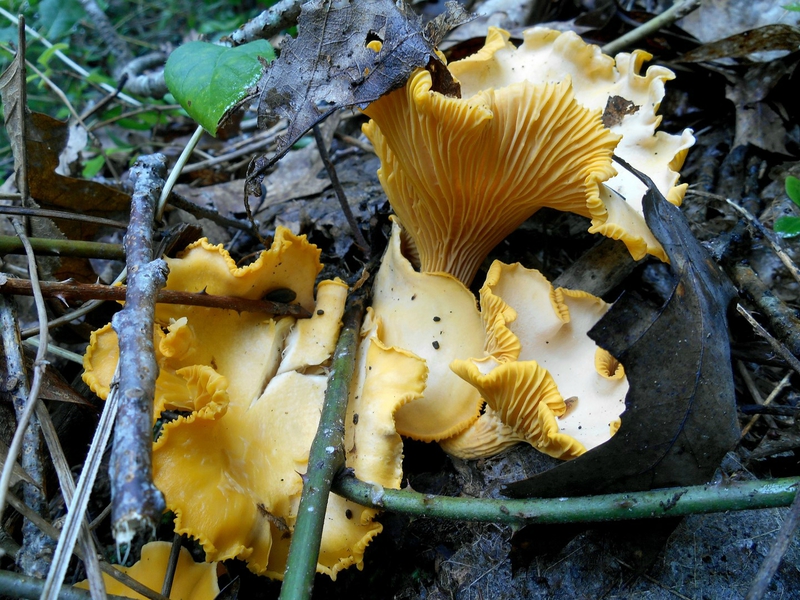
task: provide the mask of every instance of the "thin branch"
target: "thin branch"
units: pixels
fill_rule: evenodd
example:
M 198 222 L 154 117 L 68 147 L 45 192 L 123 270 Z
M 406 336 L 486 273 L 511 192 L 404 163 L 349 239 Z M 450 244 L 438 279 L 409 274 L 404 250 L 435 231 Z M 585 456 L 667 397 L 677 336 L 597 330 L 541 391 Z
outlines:
M 334 481 L 333 492 L 362 505 L 409 515 L 477 522 L 500 523 L 515 525 L 594 522 L 680 516 L 696 514 L 788 506 L 795 499 L 800 477 L 760 481 L 735 482 L 724 485 L 705 485 L 618 494 L 566 498 L 490 499 L 439 496 L 389 488 L 360 481 L 345 471 Z
M 161 591 L 162 595 L 169 597 L 173 583 L 181 548 L 181 535 L 175 533 L 173 539 L 167 567 L 165 573 Z
M 239 312 L 261 312 L 273 315 L 289 315 L 299 317 L 309 317 L 310 313 L 300 305 L 275 302 L 267 300 L 250 300 L 242 298 L 160 289 L 156 297 L 156 303 L 189 305 L 232 310 Z M 64 301 L 82 301 L 92 299 L 118 301 L 125 301 L 128 287 L 124 286 L 111 286 L 99 284 L 89 284 L 53 282 L 41 282 L 40 286 L 44 297 L 60 299 Z M 0 293 L 32 296 L 31 282 L 23 279 L 11 279 L 0 272 Z
M 684 0 L 675 3 L 672 7 L 650 20 L 617 39 L 605 45 L 601 48 L 603 53 L 610 55 L 615 54 L 623 50 L 627 47 L 671 24 L 689 14 L 700 6 L 701 0 Z
M 127 224 L 121 222 L 94 216 L 71 212 L 37 208 L 30 208 L 14 206 L 0 206 L 0 214 L 63 219 L 64 220 L 72 220 L 103 225 L 116 228 L 125 229 Z
M 164 596 L 148 588 L 128 575 L 104 561 L 99 561 L 99 566 L 101 571 L 136 592 L 144 596 L 150 600 L 165 600 Z M 58 529 L 50 523 L 43 519 L 14 495 L 10 493 L 9 498 L 9 504 L 22 514 L 33 522 L 46 534 L 54 540 L 60 540 L 60 533 Z M 85 562 L 86 558 L 81 549 L 75 548 L 74 555 Z
M 33 366 L 33 374 L 29 389 L 26 383 L 20 381 L 21 389 L 27 392 L 26 396 L 14 404 L 17 418 L 17 425 L 0 478 L 0 514 L 3 511 L 13 469 L 21 449 L 23 450 L 21 466 L 43 487 L 43 466 L 41 462 L 41 453 L 42 443 L 41 432 L 34 414 L 47 364 L 46 358 L 48 334 L 46 309 L 39 287 L 39 280 L 35 256 L 25 235 L 23 226 L 17 220 L 11 220 L 12 224 L 26 250 L 29 273 L 34 292 L 35 303 L 39 325 L 42 334 L 43 342 L 37 351 Z M 31 486 L 25 488 L 25 499 L 38 510 L 46 510 L 47 506 L 46 498 L 42 498 L 42 492 Z M 16 332 L 16 325 L 12 324 L 13 330 Z M 23 543 L 23 552 L 27 546 Z M 10 349 L 6 348 L 7 357 Z M 4 346 L 7 339 L 4 335 Z
M 749 590 L 745 600 L 759 600 L 766 595 L 769 585 L 790 545 L 800 524 L 800 493 L 795 498 L 769 553 L 762 563 L 753 583 Z
M 69 564 L 72 553 L 77 551 L 75 543 L 80 530 L 93 486 L 109 440 L 118 407 L 119 390 L 116 374 L 111 386 L 111 392 L 106 401 L 93 437 L 72 501 L 69 506 L 67 515 L 53 559 L 53 563 L 42 591 L 42 600 L 55 600 Z
M 770 231 L 761 223 L 757 217 L 731 199 L 720 195 L 704 192 L 697 190 L 688 190 L 688 192 L 704 197 L 712 198 L 726 203 L 732 208 L 745 218 L 748 223 L 767 241 L 787 269 L 796 281 L 800 284 L 800 271 L 786 252 L 776 235 Z
M 52 256 L 66 256 L 86 258 L 97 258 L 113 260 L 123 260 L 125 256 L 122 246 L 118 244 L 47 238 L 29 238 L 29 242 L 33 250 L 37 255 Z M 0 236 L 0 255 L 7 254 L 24 254 L 24 246 L 16 236 Z
M 44 587 L 44 582 L 40 579 L 25 576 L 20 574 L 2 570 L 0 573 L 0 596 L 11 598 L 21 598 L 33 600 L 37 600 L 40 596 Z M 64 585 L 59 592 L 57 597 L 60 600 L 87 600 L 91 598 L 90 593 L 87 591 Z M 110 600 L 126 600 L 127 597 L 112 595 L 105 596 Z
M 249 222 L 241 221 L 224 217 L 215 210 L 197 205 L 179 194 L 173 191 L 168 198 L 168 204 L 174 207 L 188 212 L 198 218 L 206 218 L 224 227 L 231 227 L 243 231 L 252 233 L 253 229 Z
M 268 9 L 246 23 L 230 36 L 233 47 L 258 39 L 268 39 L 294 23 L 298 18 L 303 0 L 281 0 Z
M 54 55 L 70 68 L 84 78 L 88 78 L 90 74 L 88 71 L 73 61 L 60 50 L 55 50 Z M 33 29 L 26 25 L 25 28 L 26 33 L 47 47 L 48 49 L 53 48 L 53 44 L 46 39 Z M 14 24 L 19 24 L 19 19 L 0 6 L 0 14 Z M 141 106 L 142 103 L 135 99 L 124 94 L 119 94 L 117 97 L 129 104 L 135 106 Z M 99 83 L 100 87 L 106 91 L 112 93 L 116 93 L 115 88 L 105 83 Z
M 334 474 L 344 465 L 345 459 L 343 443 L 345 427 L 345 416 L 355 364 L 360 327 L 369 294 L 369 287 L 365 286 L 351 295 L 343 319 L 343 325 L 333 357 L 322 413 L 316 435 L 312 443 L 299 506 L 280 595 L 281 600 L 309 598 L 317 565 L 326 508 Z
M 765 338 L 772 348 L 778 354 L 798 373 L 800 373 L 800 361 L 782 344 L 769 333 L 752 315 L 749 311 L 740 304 L 737 304 L 737 310 L 751 325 L 758 334 Z
M 341 207 L 350 227 L 355 242 L 367 259 L 369 259 L 370 249 L 360 229 L 346 197 L 345 193 L 338 178 L 335 168 L 330 158 L 325 141 L 318 125 L 313 125 L 313 131 L 319 153 L 332 184 Z
M 775 387 L 763 403 L 762 407 L 769 407 L 774 400 L 785 388 L 789 386 L 791 375 L 791 371 L 789 371 Z M 745 426 L 742 430 L 740 435 L 740 439 L 743 439 L 758 420 L 761 414 L 755 414 Z
M 161 191 L 166 173 L 166 158 L 161 154 L 140 158 L 131 171 L 131 178 L 135 182 L 131 205 L 130 224 L 124 240 L 129 285 L 127 289 L 125 307 L 111 319 L 119 341 L 119 386 L 121 394 L 118 417 L 115 427 L 109 474 L 111 482 L 112 506 L 112 526 L 117 545 L 130 544 L 139 533 L 148 538 L 152 535 L 165 506 L 162 494 L 152 483 L 152 443 L 153 401 L 158 370 L 153 343 L 152 329 L 157 292 L 165 283 L 168 270 L 165 262 L 159 258 L 153 259 L 153 225 L 158 197 Z

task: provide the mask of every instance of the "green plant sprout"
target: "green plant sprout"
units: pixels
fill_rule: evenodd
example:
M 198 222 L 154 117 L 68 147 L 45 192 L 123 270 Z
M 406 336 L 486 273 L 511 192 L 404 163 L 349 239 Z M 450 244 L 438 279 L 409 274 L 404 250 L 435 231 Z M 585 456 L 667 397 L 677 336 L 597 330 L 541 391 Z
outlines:
M 800 217 L 794 216 L 784 216 L 777 219 L 773 226 L 774 231 L 784 238 L 790 238 L 800 235 Z M 794 204 L 800 207 L 800 179 L 793 176 L 788 176 L 785 181 L 785 188 L 787 196 L 791 199 Z

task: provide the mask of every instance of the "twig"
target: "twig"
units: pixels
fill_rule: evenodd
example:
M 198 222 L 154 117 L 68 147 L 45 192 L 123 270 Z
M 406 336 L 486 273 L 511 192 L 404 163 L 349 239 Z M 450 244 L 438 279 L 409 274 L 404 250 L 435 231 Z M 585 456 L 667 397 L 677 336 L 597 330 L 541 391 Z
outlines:
M 766 593 L 770 583 L 791 543 L 800 522 L 800 493 L 795 498 L 769 553 L 762 563 L 753 583 L 749 590 L 745 600 L 760 600 Z
M 41 402 L 37 404 L 37 415 L 43 435 L 55 468 L 62 494 L 66 504 L 69 505 L 74 495 L 75 485 L 70 468 L 65 456 L 54 425 L 46 408 Z M 100 565 L 97 556 L 97 552 L 87 523 L 84 518 L 80 539 L 80 543 L 90 588 L 90 592 L 94 600 L 102 600 L 106 597 L 105 586 Z
M 259 137 L 250 143 L 230 152 L 188 165 L 183 169 L 182 173 L 190 173 L 238 158 L 242 156 L 248 156 L 261 149 L 274 141 L 278 136 L 278 131 L 273 134 Z
M 299 506 L 280 595 L 280 600 L 305 599 L 310 597 L 317 565 L 326 508 L 334 474 L 344 465 L 345 460 L 343 444 L 345 427 L 345 416 L 354 369 L 361 322 L 369 294 L 369 286 L 364 286 L 350 296 L 344 316 L 342 328 L 334 354 L 318 430 L 312 443 Z
M 281 0 L 270 8 L 246 23 L 230 36 L 233 47 L 258 39 L 267 39 L 278 33 L 297 20 L 303 0 Z
M 156 297 L 156 303 L 189 305 L 232 310 L 239 312 L 262 312 L 274 315 L 290 315 L 300 317 L 309 317 L 310 313 L 300 305 L 275 302 L 264 300 L 250 300 L 242 298 L 160 289 Z M 40 282 L 42 294 L 46 297 L 58 298 L 65 301 L 97 299 L 102 300 L 125 301 L 128 287 L 124 286 L 110 286 L 98 284 L 63 283 L 59 282 Z M 10 279 L 0 272 L 0 293 L 31 296 L 32 288 L 30 281 L 22 279 Z
M 188 212 L 198 218 L 205 218 L 225 227 L 229 227 L 248 232 L 252 232 L 252 225 L 248 222 L 241 221 L 224 217 L 215 210 L 197 205 L 181 195 L 174 192 L 169 195 L 168 203 L 174 207 Z
M 111 432 L 118 407 L 119 390 L 116 374 L 93 437 L 72 501 L 69 505 L 68 512 L 53 559 L 53 563 L 46 580 L 41 596 L 42 600 L 55 600 L 69 564 L 72 553 L 76 552 L 75 543 L 81 527 L 90 496 Z
M 69 312 L 60 317 L 49 322 L 49 328 L 52 329 L 71 322 L 84 316 L 102 305 L 104 301 L 97 301 L 93 300 L 86 303 L 79 308 Z M 39 334 L 39 330 L 38 326 L 34 326 L 21 331 L 20 333 L 22 340 L 35 336 Z
M 109 219 L 71 212 L 36 208 L 32 208 L 13 206 L 0 206 L 0 214 L 53 218 L 68 220 L 72 220 L 103 225 L 116 228 L 125 229 L 127 224 Z
M 123 68 L 122 74 L 127 76 L 124 88 L 129 92 L 137 95 L 159 99 L 163 98 L 169 91 L 165 81 L 163 68 L 166 58 L 162 52 L 153 52 L 132 60 Z M 143 72 L 156 66 L 161 67 L 148 74 Z
M 691 193 L 725 202 L 745 218 L 750 225 L 768 242 L 781 261 L 796 281 L 800 284 L 800 271 L 786 252 L 777 238 L 774 233 L 770 231 L 761 223 L 757 217 L 731 199 L 726 197 L 697 190 L 689 190 Z
M 161 591 L 162 595 L 169 597 L 173 583 L 181 548 L 181 535 L 176 533 L 174 535 L 167 567 L 165 573 Z
M 787 372 L 787 373 L 769 395 L 763 404 L 763 407 L 768 407 L 773 401 L 789 384 L 791 376 L 791 372 Z M 742 430 L 740 437 L 741 440 L 746 435 L 759 419 L 760 414 L 755 414 Z
M 751 300 L 760 313 L 767 319 L 770 329 L 781 342 L 786 345 L 790 352 L 796 356 L 800 356 L 800 323 L 795 310 L 774 294 L 772 290 L 761 280 L 751 266 L 737 259 L 726 256 L 723 262 L 723 266 L 735 284 L 741 295 Z
M 70 68 L 84 78 L 88 78 L 90 74 L 88 71 L 73 61 L 59 50 L 55 50 L 53 54 Z M 39 41 L 49 49 L 54 47 L 51 43 L 33 29 L 25 25 L 25 31 L 35 39 Z M 118 94 L 118 97 L 125 102 L 134 106 L 141 106 L 142 103 L 135 99 L 124 94 Z M 19 24 L 20 21 L 12 14 L 0 7 L 0 14 L 10 21 L 15 24 Z M 116 93 L 115 88 L 105 83 L 99 83 L 100 87 L 106 91 L 112 93 Z
M 452 519 L 464 521 L 501 523 L 514 525 L 595 522 L 681 516 L 695 514 L 787 506 L 794 500 L 800 481 L 800 477 L 760 481 L 735 482 L 724 485 L 705 485 L 618 494 L 565 498 L 533 498 L 520 500 L 486 499 L 440 496 L 385 488 L 381 486 L 360 481 L 346 471 L 334 480 L 333 492 L 365 506 L 416 516 Z
M 369 246 L 364 238 L 348 202 L 344 191 L 339 180 L 334 166 L 330 159 L 326 144 L 318 125 L 314 125 L 313 128 L 314 135 L 319 153 L 330 179 L 343 212 L 347 220 L 356 244 L 361 250 L 367 259 L 369 259 L 370 251 Z
M 737 359 L 736 364 L 737 369 L 742 377 L 749 392 L 754 401 L 759 405 L 764 405 L 764 400 L 753 379 L 747 369 L 743 361 Z M 765 419 L 772 428 L 776 427 L 776 422 L 772 416 L 766 415 Z
M 749 311 L 740 304 L 737 304 L 737 310 L 751 325 L 757 333 L 766 339 L 775 352 L 779 354 L 796 372 L 800 373 L 800 361 L 782 344 L 777 340 L 759 323 L 755 319 Z
M 46 366 L 46 356 L 48 335 L 46 310 L 43 298 L 38 288 L 39 282 L 35 256 L 28 242 L 21 224 L 13 219 L 12 224 L 26 250 L 29 273 L 34 292 L 35 303 L 39 325 L 44 340 L 37 352 L 33 367 L 33 375 L 29 388 L 24 375 L 24 368 L 20 364 L 21 371 L 14 406 L 17 418 L 17 425 L 0 478 L 0 514 L 4 508 L 11 475 L 18 456 L 22 450 L 21 466 L 37 483 L 41 489 L 26 485 L 24 494 L 26 502 L 37 511 L 47 511 L 47 500 L 42 491 L 44 484 L 44 472 L 42 456 L 43 443 L 39 426 L 34 414 Z M 51 550 L 29 523 L 23 527 L 24 541 L 22 546 L 23 562 L 29 563 L 23 565 L 23 570 L 27 573 L 43 577 L 47 567 L 40 567 L 44 551 L 49 556 Z M 19 351 L 19 345 L 16 349 L 7 346 L 8 336 L 4 333 L 3 340 L 7 360 Z M 16 323 L 11 323 L 10 327 L 16 339 Z M 4 330 L 10 325 L 4 322 Z M 8 315 L 10 311 L 4 311 L 4 316 Z
M 130 224 L 124 240 L 129 284 L 127 290 L 125 307 L 111 319 L 119 341 L 119 387 L 121 395 L 118 415 L 115 427 L 109 472 L 112 498 L 112 526 L 117 545 L 131 544 L 137 534 L 152 535 L 165 506 L 162 494 L 152 483 L 152 441 L 153 401 L 158 368 L 155 358 L 152 331 L 157 291 L 165 284 L 168 268 L 161 258 L 153 259 L 153 224 L 158 196 L 164 183 L 163 178 L 166 173 L 166 157 L 157 154 L 140 158 L 130 173 L 135 183 L 131 204 Z
M 21 598 L 33 600 L 38 600 L 44 587 L 44 582 L 40 579 L 35 578 L 8 571 L 0 570 L 0 596 L 11 598 Z M 87 600 L 91 598 L 90 593 L 84 590 L 65 585 L 59 591 L 57 597 L 60 600 Z M 126 600 L 127 597 L 112 595 L 105 596 L 110 600 Z
M 701 0 L 683 0 L 674 4 L 664 12 L 617 39 L 605 45 L 601 48 L 603 53 L 610 55 L 616 54 L 631 45 L 664 27 L 666 27 L 685 16 L 699 7 Z
M 62 348 L 52 343 L 47 346 L 48 354 L 69 360 L 83 366 L 83 356 L 71 351 Z M 32 346 L 36 348 L 40 347 L 40 341 L 38 337 L 34 336 L 24 340 L 24 343 Z
M 46 238 L 29 238 L 30 245 L 37 255 L 54 256 L 66 256 L 88 258 L 99 258 L 113 260 L 120 260 L 124 258 L 124 249 L 118 244 Z M 0 255 L 7 254 L 24 254 L 24 245 L 14 236 L 0 236 Z
M 362 141 L 357 138 L 338 132 L 333 133 L 335 137 L 341 141 L 347 144 L 358 148 L 365 152 L 372 154 L 376 154 L 374 147 L 370 143 Z
M 168 105 L 159 105 L 143 106 L 120 114 L 103 121 L 95 122 L 90 125 L 92 131 L 106 127 L 123 119 L 127 119 L 147 112 L 165 112 L 180 109 L 180 104 L 170 104 Z M 109 102 L 114 99 L 112 95 L 107 95 L 101 102 L 107 99 Z M 92 111 L 95 112 L 96 105 L 92 107 Z

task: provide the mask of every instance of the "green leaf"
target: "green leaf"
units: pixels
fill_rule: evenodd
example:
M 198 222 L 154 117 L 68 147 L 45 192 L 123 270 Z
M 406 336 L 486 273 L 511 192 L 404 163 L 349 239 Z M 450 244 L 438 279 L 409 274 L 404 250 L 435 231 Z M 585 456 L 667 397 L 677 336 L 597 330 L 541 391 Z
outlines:
M 103 155 L 99 155 L 89 160 L 88 160 L 84 166 L 82 173 L 82 177 L 85 179 L 90 179 L 96 175 L 103 167 L 105 163 L 105 158 Z
M 69 45 L 65 43 L 58 43 L 48 48 L 41 54 L 37 60 L 38 63 L 42 65 L 47 66 L 49 62 L 52 57 L 57 51 L 69 49 Z
M 773 227 L 774 231 L 784 238 L 791 238 L 800 235 L 800 217 L 788 216 L 784 216 L 776 220 Z
M 38 8 L 39 24 L 48 29 L 45 37 L 52 41 L 61 38 L 71 31 L 80 19 L 85 16 L 85 12 L 79 0 L 42 0 Z
M 793 176 L 787 176 L 785 183 L 785 188 L 786 192 L 789 197 L 796 205 L 800 206 L 800 179 Z
M 262 39 L 234 48 L 229 48 L 203 42 L 190 42 L 179 47 L 170 55 L 165 68 L 165 79 L 168 88 L 188 114 L 214 136 L 223 117 L 237 105 L 258 82 L 263 69 L 258 56 L 272 62 L 275 53 L 269 43 Z
M 787 5 L 783 5 L 782 7 L 786 10 L 798 12 L 800 12 L 800 2 L 795 2 Z

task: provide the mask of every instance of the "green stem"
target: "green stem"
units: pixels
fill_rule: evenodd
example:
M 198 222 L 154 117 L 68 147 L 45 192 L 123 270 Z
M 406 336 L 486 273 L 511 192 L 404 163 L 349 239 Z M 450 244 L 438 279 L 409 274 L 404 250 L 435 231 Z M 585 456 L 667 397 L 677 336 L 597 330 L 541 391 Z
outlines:
M 43 580 L 7 571 L 0 570 L 0 593 L 3 597 L 22 598 L 38 600 L 44 586 Z M 58 596 L 59 600 L 89 600 L 91 597 L 90 592 L 72 587 L 68 586 L 62 586 Z M 114 595 L 105 596 L 110 600 L 124 600 L 125 597 Z
M 125 256 L 123 247 L 118 244 L 44 238 L 28 238 L 35 254 L 40 255 L 48 255 L 123 260 Z M 23 254 L 24 250 L 22 243 L 17 236 L 0 236 L 0 256 L 7 254 Z
M 800 477 L 786 478 L 767 481 L 752 481 L 715 485 L 694 486 L 618 494 L 563 498 L 535 498 L 516 500 L 447 497 L 390 489 L 360 481 L 348 474 L 336 478 L 333 492 L 362 505 L 412 515 L 467 521 L 502 523 L 516 525 L 593 522 L 679 516 L 704 513 L 790 506 L 800 483 Z
M 343 325 L 334 354 L 319 426 L 310 450 L 308 466 L 291 543 L 280 600 L 301 600 L 310 598 L 317 564 L 326 509 L 333 478 L 345 461 L 343 444 L 345 425 L 345 417 L 351 381 L 354 372 L 360 328 L 367 300 L 366 287 L 350 296 L 343 320 Z

